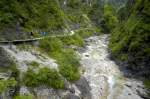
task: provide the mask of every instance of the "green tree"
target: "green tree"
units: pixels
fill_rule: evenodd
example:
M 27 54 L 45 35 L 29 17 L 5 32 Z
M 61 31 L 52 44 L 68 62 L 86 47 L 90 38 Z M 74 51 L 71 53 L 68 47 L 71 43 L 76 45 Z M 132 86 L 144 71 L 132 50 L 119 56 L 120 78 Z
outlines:
M 111 5 L 106 4 L 104 7 L 104 20 L 106 25 L 111 32 L 116 26 L 116 25 L 118 22 L 115 10 Z

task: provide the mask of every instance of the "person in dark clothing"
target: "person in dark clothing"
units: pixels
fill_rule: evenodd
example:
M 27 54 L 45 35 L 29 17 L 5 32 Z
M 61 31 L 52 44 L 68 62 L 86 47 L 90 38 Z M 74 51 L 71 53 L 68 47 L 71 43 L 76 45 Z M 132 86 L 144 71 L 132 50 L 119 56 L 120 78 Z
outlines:
M 34 36 L 33 32 L 31 32 L 30 35 L 33 36 Z

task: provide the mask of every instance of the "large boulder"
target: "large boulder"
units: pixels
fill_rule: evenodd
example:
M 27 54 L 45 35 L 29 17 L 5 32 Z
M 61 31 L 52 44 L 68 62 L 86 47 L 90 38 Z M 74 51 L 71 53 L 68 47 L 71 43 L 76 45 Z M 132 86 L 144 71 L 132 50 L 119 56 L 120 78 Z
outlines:
M 81 93 L 81 97 L 84 99 L 91 99 L 91 91 L 90 93 L 91 87 L 90 88 L 89 84 L 85 77 L 82 76 L 79 80 L 75 82 L 75 84 L 80 91 Z

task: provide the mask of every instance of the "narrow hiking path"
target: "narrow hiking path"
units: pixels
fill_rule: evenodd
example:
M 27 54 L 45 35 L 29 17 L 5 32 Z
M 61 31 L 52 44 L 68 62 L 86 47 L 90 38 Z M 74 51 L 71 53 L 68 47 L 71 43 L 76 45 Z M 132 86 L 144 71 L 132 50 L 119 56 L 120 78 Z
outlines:
M 53 37 L 51 38 L 59 37 L 63 37 L 72 36 L 76 33 L 74 32 L 77 32 L 81 30 L 86 30 L 90 28 L 84 28 L 82 29 L 71 30 L 70 33 L 62 34 L 64 35 L 54 35 L 41 37 L 34 38 L 24 39 L 17 40 L 7 41 L 9 40 L 4 41 L 0 41 L 0 44 L 4 44 L 15 43 L 20 43 L 23 42 L 21 43 L 27 42 L 31 42 L 41 40 L 43 39 Z
M 81 57 L 81 64 L 82 64 L 85 71 L 83 75 L 85 76 L 89 83 L 91 88 L 92 98 L 93 99 L 142 99 L 138 94 L 137 89 L 139 89 L 144 92 L 143 85 L 141 81 L 139 81 L 132 79 L 126 78 L 124 77 L 122 72 L 118 69 L 120 68 L 115 64 L 115 62 L 109 59 L 108 45 L 109 39 L 109 35 L 105 34 L 98 36 L 94 36 L 89 38 L 85 40 L 86 42 L 86 46 L 85 51 L 79 52 L 79 54 Z
M 60 35 L 48 36 L 40 37 L 28 39 L 15 40 L 9 41 L 0 41 L 1 45 L 3 43 L 16 43 L 27 42 L 31 42 L 41 40 L 46 38 L 55 37 L 61 37 L 70 36 L 74 35 L 74 32 L 69 33 L 71 34 L 64 35 Z

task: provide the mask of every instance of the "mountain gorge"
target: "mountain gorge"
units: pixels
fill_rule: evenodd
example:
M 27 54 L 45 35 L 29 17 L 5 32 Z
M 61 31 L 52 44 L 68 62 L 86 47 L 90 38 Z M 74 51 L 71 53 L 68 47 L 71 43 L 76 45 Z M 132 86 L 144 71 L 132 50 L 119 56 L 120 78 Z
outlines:
M 150 99 L 150 86 L 150 30 L 150 0 L 0 0 L 0 99 L 75 99 Z

